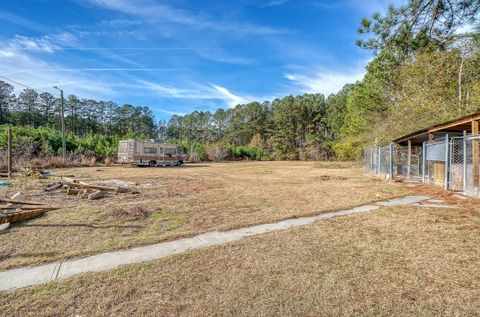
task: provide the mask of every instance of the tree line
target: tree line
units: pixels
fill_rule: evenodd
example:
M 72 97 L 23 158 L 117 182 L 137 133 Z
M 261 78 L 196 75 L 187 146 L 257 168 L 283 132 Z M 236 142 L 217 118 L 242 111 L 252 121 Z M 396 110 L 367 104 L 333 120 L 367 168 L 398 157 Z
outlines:
M 144 137 L 160 137 L 166 142 L 180 143 L 192 158 L 200 159 L 209 156 L 214 158 L 289 159 L 336 159 L 348 160 L 360 158 L 365 147 L 375 142 L 385 143 L 398 136 L 478 110 L 480 103 L 480 49 L 478 19 L 480 1 L 450 0 L 410 0 L 404 5 L 390 8 L 384 15 L 376 14 L 361 21 L 358 45 L 374 52 L 374 58 L 366 67 L 366 74 L 361 81 L 347 84 L 337 93 L 327 97 L 321 94 L 308 94 L 279 98 L 272 101 L 254 102 L 212 112 L 197 111 L 181 116 L 175 115 L 167 122 L 156 123 L 149 107 L 119 106 L 114 103 L 82 99 L 72 95 L 67 97 L 65 105 L 67 129 L 71 134 L 81 136 L 98 134 L 119 137 L 127 135 L 140 135 Z M 20 126 L 58 128 L 58 99 L 48 93 L 39 93 L 27 88 L 16 97 L 10 84 L 0 81 L 0 125 L 7 123 Z M 475 26 L 470 32 L 459 32 L 460 28 Z
M 99 101 L 88 99 L 81 99 L 74 95 L 68 95 L 64 101 L 64 110 L 66 131 L 74 135 L 83 136 L 91 134 L 112 135 L 122 136 L 128 133 L 150 137 L 155 136 L 158 128 L 152 111 L 147 107 L 127 105 L 120 106 L 111 101 Z M 17 97 L 13 92 L 14 86 L 0 79 L 0 124 L 11 124 L 17 126 L 26 126 L 34 128 L 43 127 L 60 128 L 60 98 L 53 95 L 48 92 L 39 92 L 31 88 L 27 88 L 20 92 Z

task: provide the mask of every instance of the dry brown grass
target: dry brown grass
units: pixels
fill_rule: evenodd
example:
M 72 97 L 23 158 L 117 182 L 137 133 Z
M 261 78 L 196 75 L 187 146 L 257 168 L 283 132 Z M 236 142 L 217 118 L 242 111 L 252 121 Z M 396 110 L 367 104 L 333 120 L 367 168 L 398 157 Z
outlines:
M 98 180 L 115 179 L 139 183 L 140 195 L 119 195 L 96 201 L 88 201 L 62 194 L 45 193 L 41 190 L 42 184 L 52 181 L 17 182 L 17 186 L 24 188 L 27 197 L 44 201 L 64 207 L 59 210 L 50 212 L 44 217 L 14 225 L 7 233 L 0 235 L 0 270 L 68 258 L 84 256 L 105 251 L 120 249 L 188 236 L 212 230 L 224 230 L 345 208 L 404 194 L 406 190 L 399 185 L 364 177 L 361 169 L 344 168 L 334 169 L 331 162 L 328 169 L 315 168 L 313 162 L 250 162 L 244 163 L 202 164 L 176 168 L 95 167 L 56 170 L 52 173 L 73 174 L 81 178 Z M 9 189 L 9 196 L 18 189 Z
M 107 316 L 224 315 L 270 316 L 274 315 L 377 316 L 476 316 L 480 310 L 480 251 L 480 214 L 478 210 L 431 209 L 418 207 L 396 207 L 372 213 L 335 218 L 304 227 L 244 239 L 228 245 L 203 249 L 157 261 L 124 267 L 113 271 L 88 275 L 3 295 L 0 299 L 3 315 L 14 316 L 31 314 L 37 316 L 76 315 L 86 316 L 97 315 Z

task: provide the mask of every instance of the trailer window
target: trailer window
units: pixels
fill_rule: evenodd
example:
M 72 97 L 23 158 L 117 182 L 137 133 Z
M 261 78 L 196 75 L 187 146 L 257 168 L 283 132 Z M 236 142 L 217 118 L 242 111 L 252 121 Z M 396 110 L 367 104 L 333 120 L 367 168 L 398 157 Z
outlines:
M 157 148 L 145 147 L 144 149 L 144 153 L 147 154 L 157 154 Z
M 165 148 L 165 155 L 174 155 L 175 153 L 174 148 Z
M 183 155 L 184 154 L 183 149 L 182 147 L 179 147 L 178 146 L 177 151 L 179 155 Z
M 160 152 L 158 153 L 163 154 L 164 153 L 164 149 L 162 146 L 160 149 Z

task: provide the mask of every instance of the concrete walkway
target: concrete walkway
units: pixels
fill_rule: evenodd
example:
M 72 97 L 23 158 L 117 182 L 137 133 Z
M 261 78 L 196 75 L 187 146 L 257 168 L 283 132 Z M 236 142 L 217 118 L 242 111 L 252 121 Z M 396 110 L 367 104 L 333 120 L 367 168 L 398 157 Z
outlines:
M 0 272 L 0 291 L 7 291 L 29 286 L 36 285 L 68 278 L 82 273 L 93 272 L 98 272 L 115 268 L 124 265 L 159 259 L 192 250 L 209 246 L 223 244 L 241 239 L 245 237 L 301 226 L 338 216 L 367 212 L 379 209 L 383 206 L 393 206 L 410 205 L 423 206 L 419 203 L 430 199 L 430 197 L 420 196 L 406 196 L 406 197 L 365 205 L 348 210 L 328 212 L 316 216 L 296 218 L 277 222 L 222 232 L 211 232 L 188 238 L 139 247 L 128 250 L 104 253 L 80 259 L 54 263 L 33 267 L 27 267 Z

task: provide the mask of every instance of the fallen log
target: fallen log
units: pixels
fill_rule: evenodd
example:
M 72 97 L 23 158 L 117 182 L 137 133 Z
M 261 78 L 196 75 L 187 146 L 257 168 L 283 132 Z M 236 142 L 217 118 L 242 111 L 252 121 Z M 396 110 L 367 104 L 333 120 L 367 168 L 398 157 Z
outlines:
M 49 210 L 56 210 L 60 208 L 58 207 L 49 206 L 45 206 L 31 205 L 33 206 L 16 204 L 11 204 L 9 205 L 4 205 L 0 206 L 0 210 L 20 209 L 23 210 L 31 210 L 40 209 L 48 211 Z
M 70 186 L 71 187 L 89 189 L 93 189 L 105 191 L 109 191 L 116 192 L 118 188 L 105 186 L 98 185 L 94 185 L 86 183 L 81 181 L 77 181 L 75 180 L 73 181 L 69 179 L 65 179 L 64 182 L 66 184 Z
M 55 182 L 57 183 L 54 183 L 45 188 L 44 191 L 48 191 L 47 192 L 55 190 L 60 188 L 64 185 L 63 184 L 59 182 Z
M 102 198 L 106 196 L 106 192 L 98 190 L 88 195 L 88 199 L 90 200 L 94 200 Z
M 47 211 L 40 209 L 35 209 L 37 210 L 23 211 L 17 213 L 11 214 L 5 215 L 7 214 L 0 214 L 0 224 L 11 222 L 16 222 L 31 219 L 44 214 Z
M 82 190 L 77 188 L 68 188 L 66 191 L 67 195 L 79 195 L 79 192 L 80 194 Z
M 46 205 L 45 203 L 33 201 L 26 201 L 18 199 L 4 198 L 0 197 L 0 202 L 10 203 L 14 204 L 29 205 Z M 39 208 L 41 208 L 40 206 Z

